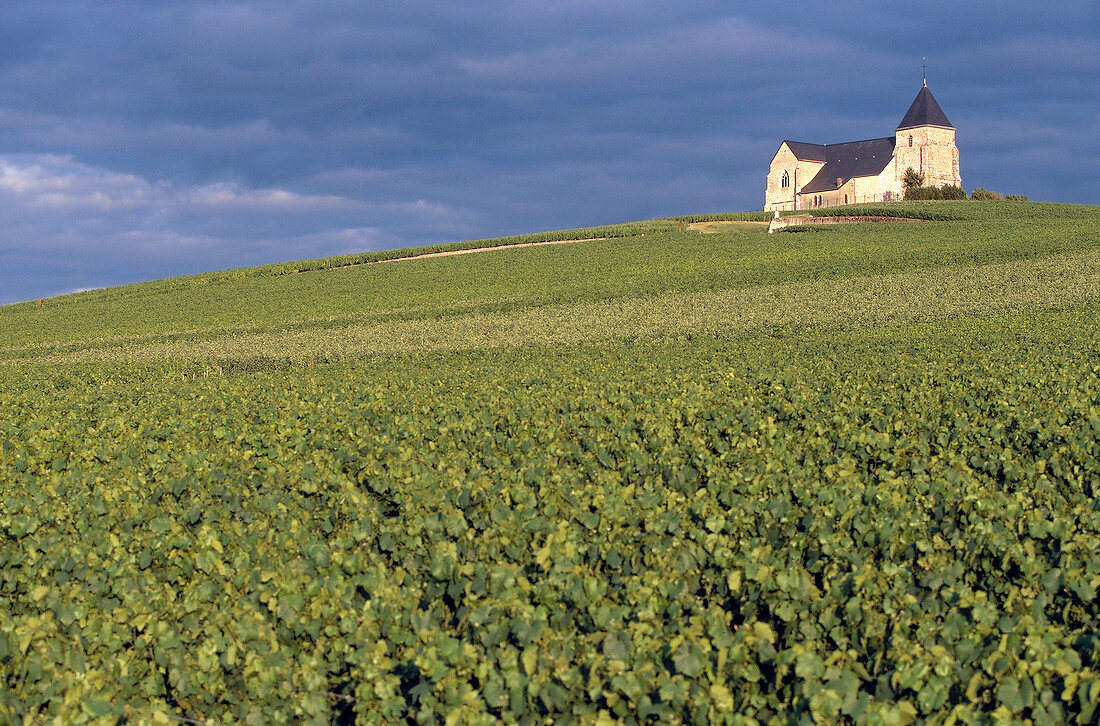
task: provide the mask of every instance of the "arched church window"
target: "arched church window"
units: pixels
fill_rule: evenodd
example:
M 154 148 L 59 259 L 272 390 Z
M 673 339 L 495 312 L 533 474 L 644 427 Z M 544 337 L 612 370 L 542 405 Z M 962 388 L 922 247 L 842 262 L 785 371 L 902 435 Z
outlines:
M 908 145 L 909 147 L 913 147 L 914 143 L 913 135 L 909 135 L 908 138 Z
M 790 179 L 788 171 L 784 170 L 781 179 L 781 188 L 788 188 L 790 185 Z
M 845 194 L 844 197 L 844 203 L 847 204 L 849 203 L 849 198 L 848 194 Z

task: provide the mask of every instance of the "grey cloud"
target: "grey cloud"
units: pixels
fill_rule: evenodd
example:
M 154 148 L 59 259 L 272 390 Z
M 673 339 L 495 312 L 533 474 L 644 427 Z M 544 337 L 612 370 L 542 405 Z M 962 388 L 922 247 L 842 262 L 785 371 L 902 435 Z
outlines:
M 370 201 L 329 194 L 309 194 L 277 188 L 250 188 L 224 183 L 184 186 L 90 166 L 64 156 L 46 155 L 0 156 L 0 227 L 9 241 L 0 246 L 0 302 L 61 293 L 72 289 L 251 264 L 267 263 L 402 245 L 402 237 L 362 222 L 383 217 L 399 229 L 418 230 L 437 238 L 456 233 L 470 220 L 465 210 L 420 198 L 397 201 Z
M 7 7 L 0 28 L 0 160 L 40 163 L 39 184 L 70 184 L 33 197 L 0 190 L 0 232 L 21 244 L 0 243 L 0 302 L 148 274 L 316 256 L 354 243 L 391 246 L 614 222 L 677 213 L 757 208 L 768 161 L 783 137 L 827 143 L 889 134 L 920 86 L 920 57 L 928 56 L 930 87 L 958 129 L 964 182 L 1049 198 L 1096 202 L 1097 174 L 1066 175 L 1065 168 L 1096 169 L 1096 153 L 1075 143 L 1091 135 L 1098 121 L 1093 89 L 1100 78 L 1095 2 L 1071 1 L 1054 6 L 959 4 L 941 0 L 897 7 L 863 0 L 838 6 L 804 3 L 779 9 L 766 3 L 576 0 L 481 0 L 471 3 L 274 0 L 226 3 L 219 0 L 82 3 L 64 0 Z M 73 277 L 64 289 L 34 254 L 67 246 Z M 109 272 L 100 260 L 142 240 L 148 262 Z

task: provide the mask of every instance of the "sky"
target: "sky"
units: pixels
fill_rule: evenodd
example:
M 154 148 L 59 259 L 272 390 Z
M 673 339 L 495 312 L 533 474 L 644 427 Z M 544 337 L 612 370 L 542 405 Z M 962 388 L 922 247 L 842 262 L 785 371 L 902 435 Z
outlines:
M 830 143 L 890 136 L 921 87 L 924 57 L 930 89 L 956 130 L 963 184 L 1053 201 L 1100 204 L 1100 3 L 1090 0 L 1045 3 L 852 0 L 842 3 L 651 0 L 466 0 L 264 0 L 252 2 L 193 0 L 42 0 L 7 4 L 0 16 L 0 304 L 176 275 L 372 250 L 631 221 L 672 215 L 761 209 L 769 161 L 783 139 Z

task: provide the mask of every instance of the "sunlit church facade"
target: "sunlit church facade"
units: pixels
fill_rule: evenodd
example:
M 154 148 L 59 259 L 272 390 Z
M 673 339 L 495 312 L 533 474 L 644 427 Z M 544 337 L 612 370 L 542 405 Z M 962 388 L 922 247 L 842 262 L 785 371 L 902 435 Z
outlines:
M 767 178 L 764 209 L 768 211 L 806 209 L 852 203 L 889 201 L 902 198 L 902 182 L 908 167 L 924 175 L 926 186 L 962 185 L 959 167 L 959 154 L 955 141 L 955 130 L 925 84 L 891 137 L 833 144 L 817 144 L 784 140 L 773 158 Z

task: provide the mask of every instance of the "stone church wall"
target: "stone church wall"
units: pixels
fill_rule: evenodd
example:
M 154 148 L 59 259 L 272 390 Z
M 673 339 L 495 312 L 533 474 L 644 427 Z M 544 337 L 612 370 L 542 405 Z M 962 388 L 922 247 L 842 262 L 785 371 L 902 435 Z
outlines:
M 767 178 L 764 210 L 769 211 L 778 210 L 785 211 L 794 209 L 796 188 L 808 183 L 825 163 L 799 160 L 784 142 L 773 159 Z M 782 188 L 782 175 L 785 170 L 789 173 L 790 186 Z
M 852 203 L 880 202 L 903 198 L 903 181 L 906 170 L 910 167 L 924 175 L 927 186 L 962 185 L 955 128 L 926 124 L 896 130 L 893 158 L 878 175 L 851 178 L 839 189 L 830 189 L 812 194 L 800 195 L 801 187 L 807 185 L 824 166 L 824 162 L 799 160 L 784 141 L 773 158 L 767 178 L 764 209 L 768 211 L 783 211 Z M 782 179 L 785 170 L 789 175 L 789 185 L 783 188 Z
M 907 167 L 912 168 L 925 176 L 925 186 L 962 185 L 959 169 L 959 155 L 955 140 L 955 130 L 941 127 L 925 126 L 896 131 L 895 151 L 895 176 L 898 192 Z
M 889 164 L 880 174 L 875 176 L 857 177 L 850 179 L 839 188 L 803 195 L 800 200 L 799 209 L 807 209 L 864 203 L 875 203 L 900 199 L 900 193 L 895 192 L 894 168 L 893 164 Z M 774 207 L 781 210 L 788 210 L 792 207 Z M 767 211 L 774 209 L 769 207 Z
M 864 203 L 888 201 L 892 199 L 901 198 L 895 188 L 894 163 L 886 165 L 884 170 L 875 176 L 853 178 L 853 203 Z

